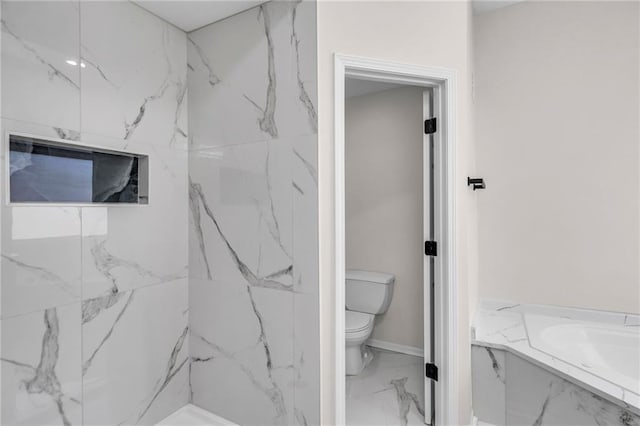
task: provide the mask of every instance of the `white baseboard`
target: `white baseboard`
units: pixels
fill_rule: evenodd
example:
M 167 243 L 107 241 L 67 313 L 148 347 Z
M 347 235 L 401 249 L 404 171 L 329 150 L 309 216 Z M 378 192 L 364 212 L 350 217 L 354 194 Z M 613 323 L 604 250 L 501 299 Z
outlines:
M 365 343 L 369 346 L 382 349 L 414 356 L 420 357 L 424 357 L 424 353 L 423 349 L 415 347 L 393 343 L 379 340 L 375 339 L 370 339 Z

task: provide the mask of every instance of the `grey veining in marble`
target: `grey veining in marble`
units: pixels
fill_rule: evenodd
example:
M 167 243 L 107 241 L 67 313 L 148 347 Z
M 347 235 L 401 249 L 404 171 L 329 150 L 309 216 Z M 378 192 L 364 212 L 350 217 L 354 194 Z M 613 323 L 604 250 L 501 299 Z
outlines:
M 19 268 L 23 269 L 32 273 L 36 275 L 41 279 L 49 282 L 57 286 L 66 292 L 72 295 L 74 294 L 72 286 L 68 284 L 65 280 L 56 274 L 50 271 L 45 268 L 35 265 L 31 265 L 20 261 L 7 255 L 0 255 L 3 259 Z
M 79 328 L 75 317 L 78 313 L 78 304 L 47 310 L 2 320 L 3 353 L 1 358 L 3 395 L 2 406 L 2 424 L 61 424 L 65 425 L 79 424 L 81 418 L 82 398 L 79 379 Z
M 347 377 L 347 397 L 346 401 L 347 419 L 347 424 L 351 426 L 368 425 L 424 425 L 424 397 L 423 358 L 372 348 L 373 360 L 360 375 Z
M 84 301 L 82 304 L 82 323 L 85 324 L 93 320 L 103 311 L 112 307 L 120 301 L 124 294 L 116 292 L 110 295 Z M 85 355 L 82 368 L 83 374 L 87 372 L 93 360 L 103 346 L 111 336 L 118 323 L 130 305 L 136 292 L 130 291 L 124 304 L 110 327 L 98 344 L 90 353 Z
M 2 117 L 75 131 L 80 129 L 79 115 L 80 109 L 80 73 L 79 66 L 72 66 L 66 61 L 78 61 L 79 51 L 79 17 L 78 2 L 72 1 L 59 2 L 2 2 L 2 59 L 1 63 L 2 89 Z M 65 28 L 65 32 L 60 32 L 58 28 Z
M 273 138 L 278 138 L 278 132 L 274 117 L 276 105 L 276 78 L 274 52 L 274 45 L 271 33 L 271 25 L 269 8 L 262 4 L 259 9 L 260 11 L 259 15 L 262 19 L 264 27 L 264 32 L 267 44 L 267 78 L 268 82 L 266 90 L 266 99 L 264 108 L 259 105 L 245 94 L 244 97 L 263 114 L 258 120 L 259 126 L 262 131 L 268 134 Z
M 206 215 L 210 219 L 227 249 L 237 268 L 247 282 L 252 287 L 260 287 L 290 291 L 293 287 L 274 279 L 287 275 L 291 275 L 292 265 L 286 267 L 263 276 L 258 276 L 242 261 L 233 247 L 225 236 L 204 195 L 200 184 L 191 182 L 190 187 L 191 194 L 189 199 L 198 201 L 192 203 L 193 214 L 194 218 L 200 219 L 200 215 L 199 204 L 201 204 Z M 200 221 L 195 226 L 201 231 Z M 204 237 L 199 236 L 199 241 L 203 241 Z M 203 255 L 208 266 L 208 261 L 206 261 L 206 254 Z M 210 274 L 209 269 L 206 273 Z M 278 238 L 278 243 L 281 244 Z
M 491 367 L 495 374 L 497 379 L 505 384 L 505 377 L 504 366 L 499 363 L 497 358 L 494 352 L 491 348 L 485 347 L 484 349 L 489 357 L 491 361 Z
M 66 413 L 65 404 L 67 399 L 70 403 L 82 404 L 78 399 L 67 397 L 62 391 L 59 379 L 57 378 L 55 370 L 58 361 L 59 351 L 59 344 L 58 340 L 59 330 L 59 326 L 57 312 L 55 308 L 51 308 L 44 311 L 44 318 L 45 330 L 42 339 L 41 357 L 37 366 L 34 366 L 14 360 L 6 359 L 2 358 L 2 361 L 18 367 L 30 370 L 32 377 L 23 381 L 25 391 L 29 394 L 47 394 L 53 399 L 60 415 L 61 422 L 65 425 L 71 425 L 70 421 Z
M 85 424 L 137 424 L 152 425 L 188 401 L 189 396 L 187 368 L 189 362 L 188 349 L 189 330 L 187 321 L 188 305 L 186 279 L 152 286 L 85 302 L 83 306 L 83 384 L 85 391 L 85 403 L 84 414 Z
M 507 378 L 506 371 L 506 357 L 505 352 L 501 350 L 477 346 L 472 346 L 471 350 L 472 378 L 472 405 L 475 416 L 480 420 L 496 426 L 502 426 L 506 425 L 506 382 Z
M 296 18 L 298 5 L 304 0 L 297 0 L 292 12 L 292 31 L 291 42 L 294 48 L 296 69 L 296 77 L 299 90 L 299 94 L 298 98 L 308 113 L 309 119 L 309 123 L 313 132 L 317 132 L 317 112 L 314 104 L 308 92 L 301 75 L 300 54 L 300 40 L 296 30 Z
M 395 379 L 390 382 L 396 391 L 399 408 L 399 413 L 402 425 L 405 426 L 408 424 L 408 415 L 412 404 L 418 412 L 423 416 L 425 415 L 424 406 L 424 401 L 421 401 L 415 393 L 408 392 L 405 386 L 408 380 L 408 377 L 403 377 L 399 379 Z
M 300 160 L 309 173 L 313 179 L 316 185 L 318 184 L 317 172 L 314 166 L 308 161 L 295 149 L 294 148 L 293 152 L 296 157 Z
M 81 272 L 79 267 L 81 246 L 80 223 L 77 208 L 57 207 L 20 207 L 2 206 L 2 254 L 0 258 L 2 265 L 2 286 L 1 290 L 2 314 L 4 318 L 30 312 L 34 312 L 78 301 L 81 294 Z M 32 226 L 31 221 L 38 221 L 40 226 Z
M 172 349 L 165 372 L 148 403 L 144 407 L 136 419 L 137 425 L 143 419 L 159 396 L 169 384 L 176 374 L 177 374 L 187 365 L 189 358 L 185 357 L 180 361 L 178 358 L 187 338 L 189 330 L 187 325 L 180 336 Z
M 2 30 L 15 40 L 22 48 L 30 53 L 35 59 L 39 63 L 48 70 L 49 78 L 57 78 L 76 89 L 80 90 L 79 84 L 57 67 L 46 59 L 32 46 L 16 34 L 9 26 L 5 20 L 0 20 L 2 26 Z
M 105 246 L 107 242 L 103 240 L 94 243 L 90 250 L 93 261 L 97 270 L 113 284 L 109 293 L 116 293 L 120 290 L 118 284 L 118 277 L 113 271 L 117 269 L 130 271 L 137 276 L 144 278 L 148 278 L 156 282 L 166 282 L 181 278 L 184 273 L 179 273 L 164 275 L 160 275 L 143 267 L 134 261 L 120 258 L 108 252 Z
M 507 390 L 507 424 L 531 424 L 536 426 L 547 425 L 580 425 L 584 426 L 597 425 L 618 425 L 623 426 L 640 424 L 640 417 L 623 408 L 603 399 L 590 391 L 581 388 L 534 365 L 511 354 L 507 354 L 508 371 Z
M 211 87 L 213 87 L 221 82 L 220 78 L 216 75 L 210 62 L 206 55 L 200 47 L 188 36 L 188 41 L 194 48 L 200 61 L 205 68 L 208 72 L 208 82 Z
M 106 2 L 92 2 L 81 5 L 81 17 L 82 59 L 84 63 L 81 95 L 82 105 L 83 132 L 123 139 L 128 142 L 124 146 L 134 146 L 141 142 L 160 146 L 184 149 L 187 143 L 186 74 L 186 34 L 135 5 L 127 2 L 112 3 Z M 104 33 L 112 33 L 107 44 L 104 38 Z M 118 32 L 112 32 L 111 28 L 119 28 Z
M 290 424 L 293 414 L 291 387 L 293 373 L 290 363 L 292 343 L 286 328 L 288 314 L 286 308 L 291 302 L 291 293 L 283 293 L 290 296 L 284 300 L 280 291 L 261 288 L 252 288 L 246 283 L 232 282 L 228 283 L 203 281 L 197 294 L 204 298 L 215 293 L 226 296 L 226 301 L 232 306 L 220 307 L 219 312 L 211 312 L 205 300 L 192 301 L 191 308 L 194 327 L 191 343 L 193 400 L 197 404 L 242 424 Z M 230 331 L 223 325 L 206 325 L 205 320 L 220 321 L 223 317 L 242 328 Z M 248 412 L 232 402 L 239 398 L 251 403 L 254 411 Z M 209 384 L 215 376 L 227 384 L 221 389 L 212 388 Z M 191 289 L 198 289 L 192 284 Z
M 72 130 L 63 129 L 58 127 L 53 127 L 54 131 L 55 131 L 58 138 L 63 139 L 77 141 L 79 141 L 80 137 L 80 133 L 76 131 Z
M 586 389 L 582 388 L 527 361 L 518 356 L 502 350 L 476 346 L 472 346 L 473 402 L 474 415 L 481 421 L 494 425 L 528 425 L 541 426 L 550 425 L 557 426 L 578 425 L 583 426 L 610 425 L 621 426 L 640 425 L 640 416 L 635 414 L 627 407 L 615 404 Z
M 211 361 L 216 358 L 223 358 L 230 361 L 236 365 L 251 382 L 253 386 L 266 396 L 270 400 L 274 407 L 277 423 L 286 423 L 287 410 L 285 405 L 283 393 L 278 384 L 273 378 L 273 368 L 269 351 L 268 344 L 264 335 L 264 330 L 259 313 L 255 312 L 260 324 L 261 336 L 260 334 L 261 343 L 264 349 L 266 358 L 266 370 L 268 378 L 268 383 L 266 384 L 259 380 L 249 367 L 245 365 L 234 356 L 234 354 L 224 350 L 224 349 L 201 336 L 194 336 L 206 345 L 211 351 L 212 355 L 205 357 L 193 357 L 191 362 L 204 363 Z

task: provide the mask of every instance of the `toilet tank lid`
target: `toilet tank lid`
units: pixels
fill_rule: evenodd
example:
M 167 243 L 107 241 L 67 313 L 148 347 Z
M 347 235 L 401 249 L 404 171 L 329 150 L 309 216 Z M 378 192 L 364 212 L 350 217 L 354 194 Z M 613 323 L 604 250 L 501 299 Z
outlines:
M 368 281 L 383 284 L 392 284 L 395 279 L 394 275 L 389 273 L 368 271 L 358 270 L 346 270 L 346 280 Z

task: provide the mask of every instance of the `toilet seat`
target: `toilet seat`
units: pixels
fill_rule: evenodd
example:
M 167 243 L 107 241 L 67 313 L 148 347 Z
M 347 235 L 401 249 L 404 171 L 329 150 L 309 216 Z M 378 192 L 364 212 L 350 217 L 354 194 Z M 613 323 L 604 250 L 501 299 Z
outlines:
M 366 339 L 370 334 L 373 328 L 374 319 L 374 315 L 370 314 L 345 310 L 345 324 L 346 340 L 357 340 Z

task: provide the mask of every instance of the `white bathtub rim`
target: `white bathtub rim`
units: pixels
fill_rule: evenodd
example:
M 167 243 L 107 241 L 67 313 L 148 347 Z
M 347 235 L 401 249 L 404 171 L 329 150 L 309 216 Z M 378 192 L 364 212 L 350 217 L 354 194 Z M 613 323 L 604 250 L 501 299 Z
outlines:
M 517 303 L 512 301 L 496 299 L 482 299 L 479 303 L 477 312 L 484 310 L 508 310 L 512 312 L 524 312 L 532 314 L 536 314 L 552 316 L 565 317 L 582 321 L 589 321 L 603 323 L 607 323 L 632 327 L 640 327 L 640 314 L 592 309 L 554 305 Z M 569 316 L 568 314 L 574 314 Z
M 640 416 L 640 394 L 624 388 L 603 378 L 537 349 L 533 348 L 530 344 L 523 313 L 531 306 L 535 311 L 558 312 L 561 307 L 548 307 L 541 305 L 526 305 L 492 300 L 482 300 L 477 310 L 472 328 L 472 345 L 507 351 L 540 367 L 613 403 Z M 612 321 L 606 323 L 621 325 L 620 320 L 630 316 L 640 318 L 639 315 L 611 313 L 599 311 L 595 315 L 600 318 L 603 313 Z M 591 311 L 582 309 L 568 308 L 572 313 L 578 313 L 581 318 L 575 320 L 583 320 L 585 314 L 592 319 Z

